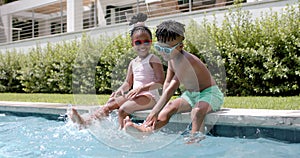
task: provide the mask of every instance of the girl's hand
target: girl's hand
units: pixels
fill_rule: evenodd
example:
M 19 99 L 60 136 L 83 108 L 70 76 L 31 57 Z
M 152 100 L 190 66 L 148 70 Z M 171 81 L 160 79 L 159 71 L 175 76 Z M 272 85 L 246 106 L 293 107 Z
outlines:
M 112 93 L 110 97 L 111 98 L 119 96 L 124 96 L 124 92 L 125 93 L 123 89 L 118 89 L 118 90 Z
M 143 91 L 142 88 L 143 90 L 143 86 L 140 87 L 135 89 L 133 89 L 130 91 L 128 93 L 126 97 L 126 98 L 131 99 L 135 98 L 137 95 Z

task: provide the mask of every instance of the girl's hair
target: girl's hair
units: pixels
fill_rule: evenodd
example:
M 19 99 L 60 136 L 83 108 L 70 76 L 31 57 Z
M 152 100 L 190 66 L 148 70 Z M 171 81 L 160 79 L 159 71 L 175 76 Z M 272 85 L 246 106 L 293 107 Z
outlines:
M 157 26 L 156 34 L 157 40 L 164 43 L 168 41 L 171 41 L 176 39 L 176 37 L 180 37 L 180 36 L 184 38 L 184 34 L 185 30 L 184 26 L 186 25 L 180 23 L 173 20 L 168 20 L 163 22 Z
M 151 40 L 152 38 L 152 33 L 148 27 L 146 27 L 144 23 L 147 19 L 147 15 L 143 13 L 139 13 L 136 15 L 134 15 L 130 21 L 129 25 L 134 25 L 133 29 L 130 32 L 130 37 L 132 37 L 135 32 L 140 31 L 144 31 L 148 33 L 149 33 Z
M 139 31 L 143 31 L 148 33 L 149 34 L 151 39 L 152 39 L 152 34 L 149 28 L 145 26 L 136 26 L 131 30 L 130 35 L 131 38 L 133 36 L 135 32 Z

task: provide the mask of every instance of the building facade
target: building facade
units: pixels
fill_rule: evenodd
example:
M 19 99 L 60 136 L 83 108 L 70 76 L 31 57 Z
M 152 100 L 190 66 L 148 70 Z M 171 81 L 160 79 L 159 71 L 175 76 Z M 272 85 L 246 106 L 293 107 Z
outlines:
M 124 0 L 122 1 L 114 0 L 30 0 L 21 0 L 6 4 L 0 6 L 0 50 L 23 47 L 24 48 L 36 45 L 37 40 L 40 44 L 55 41 L 74 39 L 75 36 L 80 37 L 82 33 L 92 30 L 97 34 L 114 32 L 119 31 L 125 31 L 129 29 L 128 20 L 136 13 L 142 12 L 147 14 L 149 23 L 153 25 L 165 19 L 177 19 L 184 22 L 185 20 L 193 18 L 201 21 L 204 16 L 225 14 L 223 13 L 232 6 L 234 0 Z M 264 10 L 268 8 L 274 7 L 278 9 L 284 7 L 288 4 L 294 4 L 298 0 L 245 0 L 241 1 L 243 8 L 254 11 L 259 9 Z

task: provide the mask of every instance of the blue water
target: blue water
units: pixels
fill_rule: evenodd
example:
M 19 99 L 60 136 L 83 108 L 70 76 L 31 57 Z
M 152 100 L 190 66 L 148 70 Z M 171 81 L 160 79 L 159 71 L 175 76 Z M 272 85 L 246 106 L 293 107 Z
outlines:
M 142 139 L 137 139 L 132 137 L 121 131 L 115 129 L 114 125 L 106 126 L 100 129 L 107 132 L 103 132 L 100 136 L 94 133 L 99 130 L 93 129 L 92 131 L 86 130 L 79 130 L 74 124 L 58 121 L 48 120 L 41 117 L 19 117 L 0 114 L 0 158 L 13 157 L 41 157 L 45 158 L 50 157 L 56 158 L 63 157 L 104 157 L 102 158 L 128 157 L 132 158 L 139 157 L 162 157 L 166 158 L 177 157 L 193 158 L 198 157 L 219 157 L 226 158 L 239 157 L 243 158 L 264 157 L 285 157 L 294 158 L 299 157 L 300 153 L 300 144 L 290 144 L 264 139 L 246 139 L 236 138 L 214 137 L 209 136 L 204 140 L 198 143 L 189 145 L 185 144 L 183 137 L 178 134 L 164 134 L 159 132 L 148 138 Z

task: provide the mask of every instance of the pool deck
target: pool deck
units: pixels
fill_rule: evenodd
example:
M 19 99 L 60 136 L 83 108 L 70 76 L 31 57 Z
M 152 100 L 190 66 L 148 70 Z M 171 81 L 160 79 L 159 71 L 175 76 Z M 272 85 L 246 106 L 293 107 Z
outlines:
M 300 128 L 300 110 L 277 110 L 255 109 L 236 109 L 222 108 L 221 110 L 208 114 L 206 120 L 206 124 L 224 124 L 235 125 L 233 124 L 243 125 L 266 126 L 280 126 L 281 128 L 288 127 Z M 18 102 L 0 101 L 0 111 L 10 112 L 27 113 L 47 114 L 51 114 L 56 115 L 65 114 L 67 108 L 67 104 L 55 103 L 26 102 Z M 190 113 L 184 113 L 174 116 L 169 122 L 175 122 L 188 123 L 191 121 L 190 117 Z M 97 106 L 73 106 L 81 113 L 90 112 L 97 108 Z M 141 111 L 134 114 L 135 118 L 140 119 L 145 119 L 150 111 L 148 110 L 146 111 Z
M 282 129 L 290 131 L 289 135 L 296 135 L 292 138 L 292 142 L 300 142 L 300 110 L 277 110 L 255 109 L 236 109 L 222 108 L 221 110 L 208 114 L 205 121 L 206 125 L 218 125 L 235 127 L 255 127 L 256 131 L 258 128 L 265 129 L 265 128 L 272 129 Z M 0 101 L 0 114 L 5 112 L 18 113 L 36 114 L 41 115 L 53 115 L 58 116 L 62 114 L 65 114 L 68 107 L 67 104 L 53 103 L 47 103 L 25 102 L 16 102 Z M 187 124 L 191 122 L 190 113 L 183 113 L 175 115 L 171 118 L 170 122 L 183 123 Z M 81 113 L 91 112 L 97 108 L 97 106 L 73 106 Z M 143 120 L 148 116 L 149 110 L 147 111 L 142 111 L 134 113 L 134 118 L 136 119 Z M 271 131 L 272 135 L 275 132 Z M 267 132 L 270 134 L 270 131 Z

